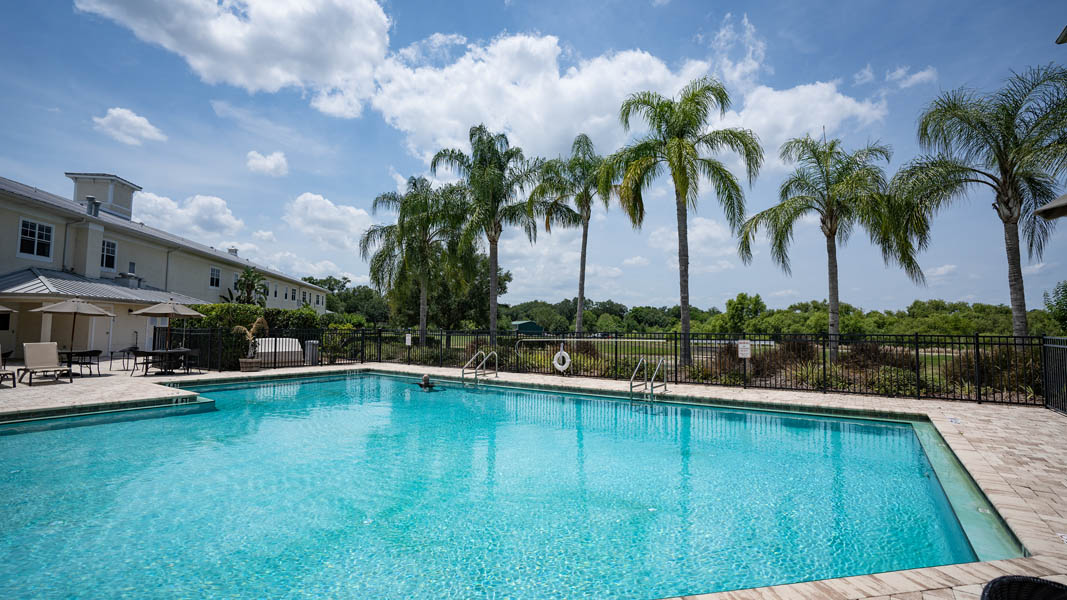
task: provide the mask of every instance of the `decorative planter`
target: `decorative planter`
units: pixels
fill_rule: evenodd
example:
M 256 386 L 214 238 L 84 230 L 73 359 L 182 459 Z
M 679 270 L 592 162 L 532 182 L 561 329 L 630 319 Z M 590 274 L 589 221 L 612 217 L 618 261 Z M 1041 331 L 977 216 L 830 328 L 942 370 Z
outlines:
M 260 370 L 260 362 L 259 358 L 240 358 L 239 361 L 240 367 L 240 371 L 245 372 L 254 372 Z

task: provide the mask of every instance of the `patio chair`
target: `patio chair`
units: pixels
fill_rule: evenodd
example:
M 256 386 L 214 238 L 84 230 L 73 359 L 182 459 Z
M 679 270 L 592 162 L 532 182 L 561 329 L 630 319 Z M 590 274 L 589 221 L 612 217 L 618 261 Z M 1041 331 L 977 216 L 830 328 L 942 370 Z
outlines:
M 141 350 L 133 350 L 130 353 L 133 360 L 133 364 L 130 373 L 131 378 L 137 371 L 139 367 L 143 367 L 145 376 L 153 363 L 153 354 L 149 352 Z
M 58 346 L 56 342 L 40 342 L 36 343 L 24 343 L 24 367 L 19 370 L 19 382 L 29 373 L 29 385 L 32 386 L 34 374 L 51 374 L 58 381 L 61 374 L 66 373 L 68 377 L 68 382 L 72 383 L 72 369 L 68 366 L 60 363 L 58 351 Z
M 94 363 L 97 369 L 97 376 L 101 375 L 100 368 L 100 357 L 104 351 L 101 350 L 92 350 L 75 353 L 71 364 L 79 366 L 79 373 L 83 375 L 83 369 L 87 367 L 91 376 Z
M 6 369 L 6 358 L 10 355 L 12 351 L 4 352 L 0 348 L 0 383 L 1 385 L 6 378 L 10 377 L 12 383 L 12 388 L 17 387 L 17 376 L 15 371 Z
M 202 368 L 200 364 L 200 349 L 191 349 L 183 355 L 183 365 L 186 373 L 190 373 L 192 369 L 196 369 L 198 373 L 202 373 Z
M 122 371 L 127 369 L 128 360 L 132 357 L 132 355 L 135 351 L 140 350 L 138 346 L 134 345 L 110 352 L 110 361 L 109 370 L 112 370 L 116 355 L 120 356 L 122 363 Z
M 996 578 L 989 582 L 984 589 L 980 599 L 984 600 L 1067 600 L 1067 586 L 1055 582 L 1033 577 L 1008 575 Z

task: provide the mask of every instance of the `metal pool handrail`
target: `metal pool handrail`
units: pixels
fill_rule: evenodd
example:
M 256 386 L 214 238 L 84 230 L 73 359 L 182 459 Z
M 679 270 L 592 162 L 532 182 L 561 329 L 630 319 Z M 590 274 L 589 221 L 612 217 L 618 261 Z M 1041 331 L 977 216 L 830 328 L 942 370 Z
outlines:
M 498 355 L 496 351 L 493 351 L 485 356 L 474 372 L 475 379 L 475 383 L 477 386 L 478 375 L 480 371 L 487 376 L 487 371 L 484 367 L 491 356 L 494 360 L 494 377 L 498 377 Z
M 644 367 L 644 378 L 641 384 L 642 388 L 641 389 L 642 393 L 647 390 L 648 384 L 648 378 L 647 365 L 645 357 L 641 357 L 630 378 L 629 383 L 630 388 L 629 391 L 629 396 L 631 400 L 633 399 L 634 385 L 634 379 L 641 368 Z
M 654 401 L 654 394 L 657 387 L 656 381 L 656 377 L 665 362 L 665 358 L 660 358 L 654 371 L 651 378 L 651 383 L 649 389 L 649 401 Z M 664 370 L 662 383 L 658 384 L 665 393 L 667 390 L 666 370 Z
M 480 354 L 484 359 L 485 355 L 484 351 L 479 350 L 471 357 L 463 367 L 461 371 L 461 382 L 465 382 L 465 375 L 468 368 L 470 368 L 472 363 L 477 360 Z M 474 368 L 475 377 L 477 377 L 477 367 Z

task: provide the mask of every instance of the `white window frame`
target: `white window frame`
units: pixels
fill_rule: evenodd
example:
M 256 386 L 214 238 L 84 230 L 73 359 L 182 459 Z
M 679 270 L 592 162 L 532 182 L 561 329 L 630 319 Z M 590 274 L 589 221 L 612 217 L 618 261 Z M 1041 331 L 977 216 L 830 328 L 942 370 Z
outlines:
M 117 269 L 117 242 L 113 240 L 103 239 L 101 249 L 101 271 L 108 272 L 115 272 Z M 109 242 L 113 247 L 112 261 L 114 266 L 110 267 L 111 268 L 104 266 L 104 258 L 106 255 L 104 251 Z
M 129 263 L 129 269 L 128 273 L 133 274 L 135 274 L 136 265 L 136 261 L 128 261 Z
M 219 289 L 221 282 L 221 268 L 213 266 L 209 267 L 209 288 L 214 289 Z M 216 272 L 218 273 L 216 277 Z M 214 284 L 211 283 L 214 281 Z
M 297 301 L 297 297 L 296 295 L 297 289 L 295 288 L 291 288 L 291 300 L 295 302 Z
M 23 217 L 19 218 L 18 232 L 15 237 L 16 243 L 16 257 L 50 263 L 53 259 L 56 241 L 56 228 L 54 224 L 46 221 Z M 51 228 L 51 237 L 49 247 L 49 255 L 45 257 L 34 254 L 26 254 L 21 251 L 22 234 L 22 230 L 24 222 L 29 222 L 39 226 L 45 225 Z
M 302 297 L 301 304 L 301 305 L 308 304 L 309 304 L 307 297 L 308 292 L 306 290 L 302 290 L 301 299 Z

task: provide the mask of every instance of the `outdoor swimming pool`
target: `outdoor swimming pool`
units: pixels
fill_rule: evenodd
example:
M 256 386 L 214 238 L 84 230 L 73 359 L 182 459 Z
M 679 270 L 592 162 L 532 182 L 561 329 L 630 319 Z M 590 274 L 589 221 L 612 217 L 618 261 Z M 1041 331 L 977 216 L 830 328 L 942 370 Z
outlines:
M 553 597 L 654 598 L 972 561 L 1014 551 L 994 522 L 962 527 L 932 465 L 944 474 L 945 457 L 919 441 L 926 433 L 910 423 L 639 402 L 510 388 L 465 389 L 447 382 L 440 391 L 425 394 L 410 379 L 364 374 L 201 387 L 201 395 L 216 400 L 217 411 L 161 418 L 68 420 L 0 428 L 0 597 L 151 598 L 155 597 L 542 598 Z

